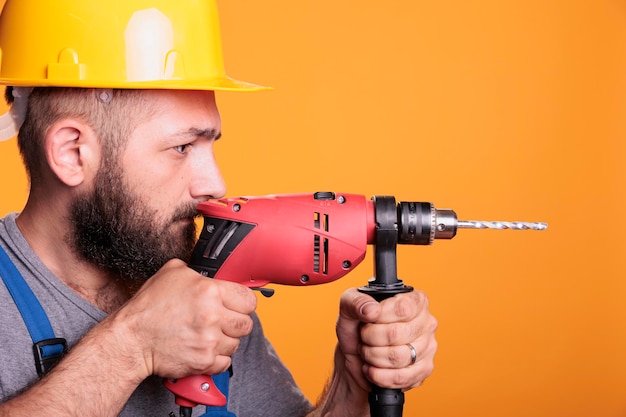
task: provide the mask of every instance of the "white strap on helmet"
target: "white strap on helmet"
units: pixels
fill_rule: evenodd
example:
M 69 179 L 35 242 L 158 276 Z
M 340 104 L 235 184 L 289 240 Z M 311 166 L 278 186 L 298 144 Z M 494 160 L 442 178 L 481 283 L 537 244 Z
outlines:
M 20 128 L 24 121 L 26 114 L 28 101 L 28 97 L 34 88 L 31 87 L 13 87 L 12 92 L 14 99 L 10 109 L 5 113 L 0 116 L 0 141 L 4 141 L 14 137 L 18 133 Z

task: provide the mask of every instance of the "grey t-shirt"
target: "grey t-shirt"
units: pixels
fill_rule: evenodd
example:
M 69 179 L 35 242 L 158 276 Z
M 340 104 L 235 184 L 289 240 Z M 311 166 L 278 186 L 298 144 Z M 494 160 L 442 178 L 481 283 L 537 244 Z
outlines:
M 257 316 L 253 314 L 254 325 L 252 333 L 242 339 L 239 349 L 232 357 L 234 374 L 230 381 L 228 409 L 239 417 L 286 416 L 303 416 L 311 409 L 311 405 L 305 397 L 263 333 L 262 327 Z M 106 313 L 80 297 L 53 274 L 37 256 L 19 231 L 15 221 L 17 215 L 13 213 L 0 220 L 0 243 L 22 275 L 46 311 L 56 336 L 65 338 L 70 348 L 91 328 L 106 317 Z M 34 364 L 32 342 L 23 320 L 6 287 L 0 283 L 0 402 L 5 401 L 33 384 L 38 379 Z M 172 412 L 178 416 L 178 407 L 174 402 L 173 394 L 162 386 L 162 379 L 156 375 L 145 380 L 132 395 L 120 416 L 136 417 L 141 416 L 166 417 Z M 204 407 L 199 406 L 194 409 L 193 417 L 204 414 Z

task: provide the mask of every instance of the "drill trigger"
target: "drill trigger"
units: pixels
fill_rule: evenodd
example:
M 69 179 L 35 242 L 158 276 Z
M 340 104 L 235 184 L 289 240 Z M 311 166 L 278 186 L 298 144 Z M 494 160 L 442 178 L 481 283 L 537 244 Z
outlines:
M 253 287 L 250 289 L 254 290 L 259 291 L 264 297 L 269 298 L 273 296 L 275 292 L 275 290 L 273 289 L 258 287 Z

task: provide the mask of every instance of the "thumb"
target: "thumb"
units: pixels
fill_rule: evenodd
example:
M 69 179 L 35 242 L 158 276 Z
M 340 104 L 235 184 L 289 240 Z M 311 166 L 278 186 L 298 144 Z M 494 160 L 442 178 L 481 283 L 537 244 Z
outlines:
M 349 354 L 358 354 L 358 346 L 360 342 L 360 328 L 362 323 L 371 323 L 376 321 L 380 315 L 382 310 L 379 303 L 370 296 L 366 294 L 358 292 L 357 288 L 351 288 L 343 293 L 340 300 L 340 310 L 336 328 L 337 336 L 344 353 Z

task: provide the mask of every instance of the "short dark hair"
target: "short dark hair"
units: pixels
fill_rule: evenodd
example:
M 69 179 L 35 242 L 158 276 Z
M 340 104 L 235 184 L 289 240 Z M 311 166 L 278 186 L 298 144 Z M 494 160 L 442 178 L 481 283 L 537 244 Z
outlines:
M 5 99 L 7 103 L 9 105 L 13 103 L 14 99 L 12 92 L 13 92 L 13 87 L 11 86 L 7 86 L 5 90 Z
M 35 87 L 28 98 L 28 107 L 25 120 L 18 133 L 18 146 L 31 182 L 31 187 L 41 183 L 48 171 L 43 142 L 49 128 L 56 122 L 65 118 L 77 118 L 91 126 L 103 145 L 105 157 L 115 155 L 125 144 L 127 139 L 138 123 L 149 115 L 151 109 L 142 90 L 127 90 L 121 89 L 109 90 L 57 87 Z M 8 87 L 4 95 L 13 97 Z M 109 95 L 105 101 L 101 97 L 102 92 Z

